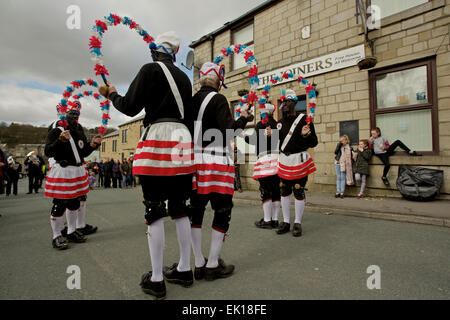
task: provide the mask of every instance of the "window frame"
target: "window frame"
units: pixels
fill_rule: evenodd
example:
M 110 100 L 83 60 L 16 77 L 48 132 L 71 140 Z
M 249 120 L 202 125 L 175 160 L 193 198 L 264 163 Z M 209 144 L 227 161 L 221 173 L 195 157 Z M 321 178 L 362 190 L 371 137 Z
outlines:
M 254 44 L 254 35 L 255 31 L 254 26 L 254 18 L 252 17 L 251 19 L 246 21 L 242 24 L 235 28 L 231 30 L 231 44 L 235 44 L 235 33 L 251 25 L 253 25 L 253 30 L 252 41 L 251 41 L 247 43 L 241 43 L 241 45 L 244 45 L 249 46 Z M 236 55 L 233 55 L 230 60 L 230 72 L 243 68 L 245 67 L 243 67 L 236 69 L 234 67 L 234 56 Z
M 432 1 L 433 0 L 427 0 L 427 2 L 418 5 L 404 10 L 382 18 L 380 22 L 384 20 L 382 19 L 390 18 L 393 16 L 404 13 L 405 11 L 410 10 L 415 8 L 426 4 Z M 367 8 L 372 5 L 372 0 L 366 0 L 366 8 Z M 381 27 L 385 27 L 388 25 L 383 25 L 382 23 Z M 366 12 L 366 18 L 370 17 L 369 16 Z M 371 31 L 370 29 L 369 31 Z
M 127 143 L 127 142 L 128 138 L 127 140 L 128 129 L 123 129 L 122 132 L 122 143 Z
M 427 110 L 431 110 L 432 144 L 432 151 L 419 151 L 425 155 L 439 155 L 439 132 L 438 111 L 437 86 L 436 63 L 436 58 L 435 56 L 427 58 L 404 63 L 397 65 L 369 71 L 369 90 L 370 118 L 371 128 L 376 128 L 376 116 L 380 114 L 398 113 L 412 111 Z M 415 68 L 425 66 L 427 67 L 427 82 L 428 100 L 426 103 L 389 108 L 377 109 L 376 76 Z

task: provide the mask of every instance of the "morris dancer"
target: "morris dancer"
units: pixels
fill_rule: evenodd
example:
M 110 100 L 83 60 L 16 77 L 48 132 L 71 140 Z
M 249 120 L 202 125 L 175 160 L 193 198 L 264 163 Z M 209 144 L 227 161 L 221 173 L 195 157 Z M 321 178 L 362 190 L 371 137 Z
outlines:
M 281 179 L 280 187 L 281 189 L 281 203 L 284 222 L 280 224 L 277 234 L 283 234 L 290 231 L 290 212 L 291 194 L 294 193 L 295 201 L 295 218 L 293 230 L 293 236 L 298 237 L 302 235 L 301 223 L 305 205 L 305 194 L 304 190 L 308 179 L 308 175 L 316 171 L 314 163 L 307 150 L 316 146 L 318 142 L 313 123 L 307 124 L 305 114 L 296 115 L 295 106 L 297 102 L 297 98 L 296 93 L 292 90 L 286 90 L 285 98 L 282 103 L 282 107 L 286 113 L 286 117 L 279 122 L 277 127 L 280 131 L 280 151 L 278 169 L 278 174 Z
M 117 110 L 129 116 L 136 116 L 145 106 L 144 132 L 138 144 L 133 163 L 133 175 L 138 175 L 142 186 L 145 208 L 145 217 L 148 227 L 148 240 L 152 270 L 142 276 L 141 284 L 142 290 L 158 299 L 165 299 L 166 293 L 164 278 L 168 281 L 188 286 L 193 285 L 193 275 L 190 264 L 190 244 L 191 240 L 190 223 L 185 202 L 189 196 L 192 189 L 192 175 L 195 170 L 193 159 L 192 138 L 188 128 L 192 126 L 192 88 L 188 76 L 174 65 L 175 56 L 179 48 L 179 37 L 173 32 L 166 32 L 157 37 L 151 52 L 154 63 L 144 65 L 130 86 L 126 95 L 122 97 L 117 92 L 114 86 L 109 86 L 109 97 Z M 163 218 L 168 214 L 175 220 L 181 260 L 163 274 L 163 255 L 165 238 Z M 168 210 L 166 211 L 165 200 L 168 200 Z
M 202 67 L 200 71 L 200 90 L 193 96 L 193 105 L 196 118 L 194 134 L 195 152 L 195 162 L 197 166 L 196 180 L 197 190 L 191 197 L 190 206 L 192 218 L 192 243 L 195 259 L 195 270 L 194 275 L 196 280 L 202 279 L 213 280 L 230 276 L 234 270 L 234 265 L 227 265 L 219 257 L 229 226 L 233 204 L 232 199 L 234 191 L 234 152 L 231 147 L 231 142 L 234 136 L 228 136 L 231 140 L 227 141 L 227 129 L 244 129 L 247 122 L 248 114 L 246 110 L 241 110 L 241 117 L 235 121 L 231 114 L 228 102 L 224 96 L 218 93 L 224 80 L 222 68 L 213 63 L 207 62 Z M 205 208 L 210 200 L 214 213 L 211 235 L 211 245 L 208 259 L 206 262 L 201 249 L 201 229 Z M 211 134 L 215 137 L 213 142 L 206 137 Z
M 89 191 L 86 169 L 83 164 L 84 158 L 89 155 L 100 146 L 102 138 L 98 136 L 94 137 L 89 144 L 83 130 L 82 126 L 78 124 L 78 119 L 80 114 L 81 104 L 77 101 L 69 105 L 67 113 L 67 128 L 63 127 L 60 121 L 57 127 L 50 130 L 47 137 L 45 149 L 46 156 L 54 158 L 54 162 L 46 180 L 44 196 L 53 198 L 53 206 L 51 212 L 51 225 L 53 232 L 53 247 L 60 250 L 68 248 L 68 241 L 80 243 L 87 239 L 77 228 L 78 209 L 80 208 L 80 198 L 86 195 Z M 67 208 L 67 221 L 68 229 L 66 238 L 61 235 L 64 222 L 63 216 Z
M 256 145 L 256 151 L 258 159 L 254 167 L 253 179 L 258 180 L 260 187 L 260 192 L 264 215 L 262 219 L 255 222 L 256 227 L 267 229 L 277 228 L 279 226 L 278 221 L 278 216 L 280 209 L 280 180 L 277 174 L 278 156 L 278 140 L 274 141 L 272 136 L 267 135 L 270 129 L 273 135 L 273 130 L 277 129 L 277 123 L 272 116 L 275 109 L 274 105 L 266 103 L 264 109 L 260 109 L 261 113 L 265 113 L 268 118 L 267 122 L 263 124 L 262 120 L 257 123 L 253 136 L 245 136 L 245 142 Z

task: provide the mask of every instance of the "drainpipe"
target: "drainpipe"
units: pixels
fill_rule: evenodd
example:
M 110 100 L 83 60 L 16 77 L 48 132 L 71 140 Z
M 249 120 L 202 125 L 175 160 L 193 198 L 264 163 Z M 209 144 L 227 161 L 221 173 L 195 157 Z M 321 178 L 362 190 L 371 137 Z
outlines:
M 210 60 L 211 62 L 214 61 L 214 44 L 215 38 L 212 34 L 209 38 L 211 45 L 211 60 Z

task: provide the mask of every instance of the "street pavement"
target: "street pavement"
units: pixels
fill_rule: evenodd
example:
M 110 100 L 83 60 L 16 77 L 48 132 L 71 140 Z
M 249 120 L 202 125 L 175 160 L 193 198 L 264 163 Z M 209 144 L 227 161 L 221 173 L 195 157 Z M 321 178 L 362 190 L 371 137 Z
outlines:
M 230 230 L 223 247 L 222 258 L 228 263 L 235 264 L 236 270 L 232 277 L 211 282 L 197 281 L 190 289 L 167 283 L 167 299 L 188 300 L 234 300 L 239 299 L 262 300 L 345 299 L 450 299 L 450 229 L 443 227 L 330 214 L 306 210 L 303 219 L 303 236 L 295 239 L 291 234 L 277 235 L 274 230 L 264 230 L 254 227 L 254 222 L 262 217 L 261 206 L 236 204 L 233 210 Z M 51 199 L 44 198 L 42 193 L 29 195 L 25 194 L 26 181 L 20 181 L 21 192 L 18 196 L 0 197 L 0 299 L 153 299 L 141 291 L 139 284 L 142 273 L 151 269 L 140 189 L 100 189 L 89 192 L 87 207 L 87 223 L 99 226 L 99 231 L 82 244 L 70 244 L 69 250 L 57 251 L 52 248 L 49 215 Z M 178 260 L 178 246 L 174 221 L 165 218 L 166 246 L 164 260 L 166 266 Z M 81 289 L 68 289 L 66 283 L 71 274 L 67 273 L 67 267 L 77 265 L 81 271 Z M 209 207 L 205 215 L 203 244 L 204 254 L 208 255 L 212 217 L 212 212 Z M 380 268 L 381 289 L 368 289 L 367 280 L 372 274 L 366 271 L 373 264 Z M 192 255 L 191 266 L 195 262 Z

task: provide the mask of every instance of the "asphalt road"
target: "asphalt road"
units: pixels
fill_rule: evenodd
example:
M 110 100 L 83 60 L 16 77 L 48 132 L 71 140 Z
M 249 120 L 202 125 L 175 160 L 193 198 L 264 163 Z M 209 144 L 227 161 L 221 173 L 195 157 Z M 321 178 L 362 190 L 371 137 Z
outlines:
M 259 206 L 236 205 L 233 210 L 230 234 L 224 245 L 222 255 L 225 261 L 237 265 L 233 277 L 212 282 L 198 281 L 190 289 L 167 283 L 167 299 L 217 299 L 221 300 L 248 299 L 252 300 L 281 299 L 297 300 L 310 299 L 450 299 L 450 229 L 441 227 L 305 212 L 303 223 L 303 237 L 295 238 L 290 234 L 276 235 L 274 231 L 258 229 L 252 224 L 263 215 Z M 18 196 L 0 197 L 0 299 L 152 299 L 140 290 L 139 283 L 142 274 L 151 269 L 141 199 L 140 188 L 125 190 L 94 190 L 89 193 L 87 208 L 88 223 L 99 226 L 99 231 L 82 244 L 72 244 L 69 250 L 57 251 L 51 247 L 51 230 L 49 220 L 51 201 L 38 194 L 26 195 L 24 190 Z M 166 236 L 165 264 L 168 265 L 178 260 L 178 246 L 174 223 L 168 218 L 165 222 Z M 379 266 L 381 273 L 381 289 L 368 290 L 366 283 L 368 278 L 367 268 L 372 265 Z M 70 265 L 80 266 L 81 274 L 81 289 L 68 290 L 66 283 L 71 274 L 66 272 Z M 204 255 L 208 254 L 212 212 L 208 208 L 204 225 Z M 24 180 L 20 186 L 25 189 Z

